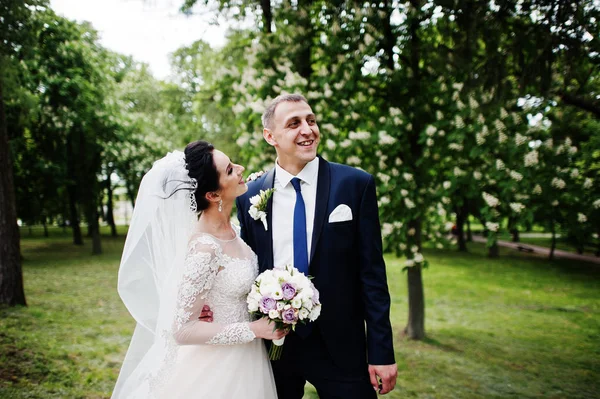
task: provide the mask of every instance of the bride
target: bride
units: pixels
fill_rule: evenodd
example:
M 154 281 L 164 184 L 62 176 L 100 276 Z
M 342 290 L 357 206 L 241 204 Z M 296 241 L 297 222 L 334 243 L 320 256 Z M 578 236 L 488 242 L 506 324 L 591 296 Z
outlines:
M 252 322 L 247 310 L 246 297 L 258 272 L 257 257 L 240 238 L 237 228 L 229 222 L 234 199 L 248 190 L 242 176 L 244 168 L 231 162 L 227 156 L 205 141 L 196 141 L 187 146 L 184 153 L 176 151 L 155 162 L 151 170 L 142 179 L 120 266 L 118 288 L 120 296 L 137 324 L 112 397 L 120 399 L 147 398 L 223 398 L 276 399 L 276 391 L 271 368 L 262 339 L 279 339 L 287 333 L 274 329 L 265 318 Z M 206 304 L 213 312 L 213 323 L 197 320 L 201 310 Z

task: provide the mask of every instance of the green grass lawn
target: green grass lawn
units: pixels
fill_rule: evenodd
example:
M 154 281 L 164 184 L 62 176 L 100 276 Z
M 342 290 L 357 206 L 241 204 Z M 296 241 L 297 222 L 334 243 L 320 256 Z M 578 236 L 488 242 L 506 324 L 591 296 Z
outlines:
M 483 246 L 471 244 L 469 254 L 428 250 L 425 254 L 432 264 L 424 272 L 427 339 L 419 342 L 409 340 L 401 335 L 407 316 L 406 277 L 402 269 L 402 260 L 387 257 L 389 283 L 393 301 L 392 314 L 399 371 L 398 386 L 387 398 L 596 398 L 600 396 L 600 270 L 597 266 L 567 262 L 550 262 L 502 249 L 500 260 L 488 260 Z M 104 255 L 91 256 L 90 241 L 83 247 L 71 246 L 69 235 L 56 231 L 48 239 L 25 236 L 22 242 L 27 308 L 0 309 L 0 398 L 109 398 L 134 325 L 116 293 L 117 269 L 124 239 L 103 237 Z M 311 387 L 307 387 L 305 398 L 317 398 Z

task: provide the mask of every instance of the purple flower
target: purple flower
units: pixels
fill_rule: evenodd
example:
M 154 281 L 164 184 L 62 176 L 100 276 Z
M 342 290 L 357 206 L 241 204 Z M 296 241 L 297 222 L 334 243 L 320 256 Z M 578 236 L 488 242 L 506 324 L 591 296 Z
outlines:
M 289 324 L 294 324 L 297 320 L 297 315 L 294 309 L 290 308 L 285 310 L 282 313 L 282 319 L 284 323 Z
M 275 299 L 266 296 L 261 299 L 259 306 L 262 313 L 268 314 L 270 310 L 276 309 L 277 304 Z
M 282 291 L 282 293 L 283 299 L 288 300 L 292 299 L 296 294 L 296 289 L 289 283 L 285 283 L 281 285 Z

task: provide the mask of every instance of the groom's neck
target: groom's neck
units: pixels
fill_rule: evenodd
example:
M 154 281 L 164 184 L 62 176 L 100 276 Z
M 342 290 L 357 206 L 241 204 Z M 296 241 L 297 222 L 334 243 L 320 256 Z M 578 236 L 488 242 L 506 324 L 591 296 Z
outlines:
M 277 158 L 276 163 L 282 168 L 289 173 L 294 176 L 297 176 L 304 168 L 307 164 L 308 162 L 299 161 L 301 162 L 286 161 L 283 161 L 279 158 Z

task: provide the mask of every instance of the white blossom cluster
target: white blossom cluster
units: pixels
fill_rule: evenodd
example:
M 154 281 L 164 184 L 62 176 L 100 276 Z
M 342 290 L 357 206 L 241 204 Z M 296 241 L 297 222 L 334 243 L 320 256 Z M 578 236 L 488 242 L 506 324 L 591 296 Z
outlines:
M 500 133 L 504 132 L 506 130 L 506 126 L 500 120 L 496 119 L 494 122 L 494 126 L 497 132 Z
M 477 109 L 479 107 L 479 103 L 471 96 L 470 95 L 468 99 L 469 105 L 469 107 L 472 109 Z
M 487 204 L 488 206 L 493 208 L 499 205 L 501 203 L 500 202 L 497 198 L 486 192 L 484 192 L 483 191 L 482 196 L 484 200 Z
M 477 145 L 483 145 L 486 141 L 485 136 L 481 133 L 476 133 L 476 141 Z
M 357 156 L 351 156 L 346 159 L 346 163 L 349 165 L 360 165 L 361 163 L 361 159 Z
M 379 134 L 379 141 L 378 141 L 380 145 L 390 145 L 395 143 L 396 141 L 396 139 L 390 135 L 385 131 L 380 131 Z
M 500 132 L 498 136 L 498 141 L 500 144 L 504 143 L 508 140 L 508 136 L 502 132 Z
M 464 128 L 465 124 L 464 121 L 461 116 L 457 115 L 456 114 L 454 122 L 456 127 L 459 129 L 460 129 Z
M 576 168 L 574 168 L 571 172 L 570 176 L 572 177 L 570 178 L 575 178 L 579 177 L 579 170 Z
M 453 172 L 454 175 L 457 176 L 463 176 L 467 173 L 458 167 L 454 167 Z
M 499 228 L 499 223 L 490 222 L 486 222 L 485 225 L 487 229 L 493 232 L 497 232 Z
M 515 142 L 517 146 L 520 146 L 528 142 L 528 137 L 517 133 L 515 136 Z
M 509 116 L 506 110 L 502 107 L 501 107 L 500 111 L 500 115 L 501 119 L 504 119 L 508 117 Z
M 434 136 L 437 130 L 438 129 L 434 126 L 432 125 L 428 125 L 425 131 L 426 135 L 430 137 Z
M 527 153 L 524 158 L 524 163 L 526 167 L 529 167 L 534 166 L 538 164 L 539 160 L 538 156 L 539 156 L 538 152 L 535 150 L 532 151 Z
M 353 140 L 368 140 L 371 136 L 372 135 L 368 132 L 350 132 L 349 134 L 349 138 Z
M 408 209 L 412 209 L 415 208 L 415 204 L 414 203 L 411 199 L 407 198 L 404 198 L 404 201 L 405 205 Z
M 482 173 L 478 171 L 474 171 L 473 174 L 474 179 L 476 180 L 480 180 L 482 177 Z
M 596 209 L 600 209 L 600 199 L 598 199 L 593 202 L 593 207 Z
M 587 216 L 582 213 L 578 213 L 577 216 L 578 222 L 581 223 L 586 223 L 587 221 Z
M 542 193 L 542 189 L 540 185 L 538 184 L 536 184 L 533 189 L 532 192 L 533 194 L 540 195 Z
M 560 190 L 564 189 L 566 186 L 566 184 L 564 180 L 554 177 L 551 182 L 551 186 Z
M 378 174 L 377 172 L 377 176 L 384 184 L 388 184 L 391 178 L 390 176 L 385 174 L 381 172 L 379 172 Z
M 510 203 L 509 205 L 510 207 L 514 212 L 518 214 L 521 213 L 522 210 L 525 209 L 525 205 L 524 205 L 520 203 L 516 202 L 514 203 Z
M 505 164 L 504 163 L 501 159 L 497 159 L 496 162 L 496 166 L 497 170 L 503 170 L 505 168 Z
M 451 150 L 458 151 L 462 151 L 464 147 L 463 146 L 463 145 L 456 143 L 450 143 L 448 146 L 449 149 Z
M 518 172 L 511 170 L 510 173 L 509 172 L 511 178 L 516 181 L 521 181 L 523 179 L 523 175 Z
M 590 189 L 593 185 L 593 179 L 589 178 L 586 178 L 583 184 L 584 189 Z
M 418 252 L 413 252 L 412 247 L 411 250 L 413 253 L 413 258 L 411 259 L 407 259 L 405 262 L 405 266 L 408 267 L 413 267 L 416 265 L 424 262 L 424 258 L 422 254 Z M 415 247 L 417 246 L 412 246 Z M 417 249 L 418 251 L 418 246 Z

